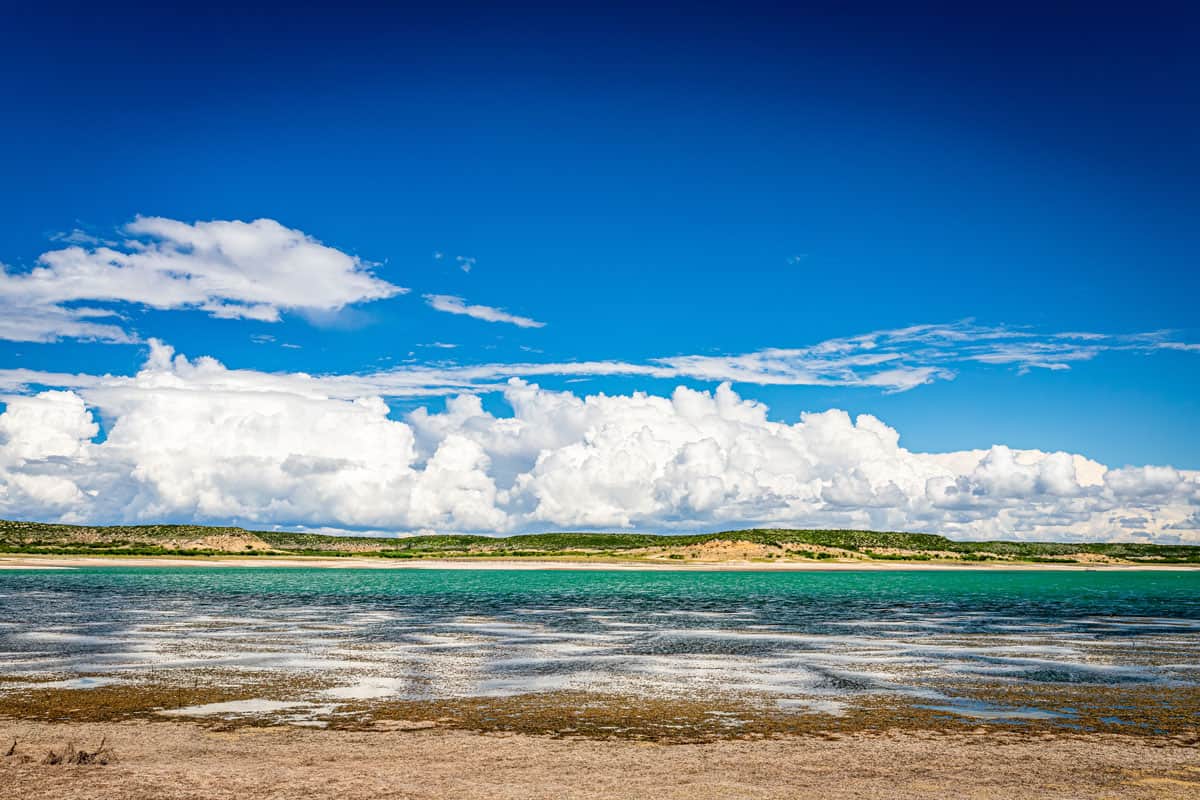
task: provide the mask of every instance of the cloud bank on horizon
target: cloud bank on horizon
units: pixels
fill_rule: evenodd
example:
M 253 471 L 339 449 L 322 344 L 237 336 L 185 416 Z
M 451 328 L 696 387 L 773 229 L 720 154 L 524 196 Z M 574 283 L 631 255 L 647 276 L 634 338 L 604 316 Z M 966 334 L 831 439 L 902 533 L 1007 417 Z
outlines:
M 277 374 L 233 373 L 211 359 L 189 360 L 158 344 L 142 370 L 130 378 L 98 378 L 84 390 L 50 390 L 10 399 L 0 421 L 0 515 L 86 522 L 185 520 L 335 528 L 505 532 L 552 528 L 686 530 L 753 524 L 938 531 L 965 538 L 1136 539 L 1200 543 L 1200 472 L 1153 466 L 1112 469 L 1079 455 L 995 447 L 982 451 L 914 453 L 900 446 L 898 432 L 870 414 L 855 418 L 837 409 L 804 415 L 796 423 L 770 422 L 765 405 L 742 398 L 725 382 L 709 393 L 680 386 L 668 397 L 647 394 L 579 396 L 512 379 L 503 388 L 511 416 L 486 413 L 477 395 L 455 395 L 441 413 L 419 408 L 395 421 L 380 396 L 342 397 L 282 385 Z M 113 422 L 103 441 L 97 441 L 96 411 Z
M 228 368 L 209 355 L 189 359 L 130 325 L 123 311 L 139 307 L 197 313 L 220 319 L 278 323 L 286 313 L 313 314 L 395 298 L 410 291 L 378 277 L 374 265 L 272 220 L 196 222 L 141 216 L 124 228 L 119 243 L 74 233 L 25 271 L 0 269 L 0 339 L 48 343 L 71 339 L 118 345 L 147 342 L 150 356 L 133 376 L 0 368 L 6 407 L 0 415 L 0 516 L 93 523 L 187 521 L 332 528 L 498 532 L 556 529 L 693 530 L 755 525 L 927 530 L 965 538 L 1136 539 L 1200 544 L 1200 472 L 1161 466 L 1111 468 L 1077 454 L 994 448 L 924 454 L 901 447 L 899 432 L 873 416 L 832 409 L 787 422 L 770 420 L 766 405 L 740 396 L 730 385 L 866 387 L 893 393 L 953 378 L 966 363 L 1058 371 L 1108 352 L 1149 353 L 1200 349 L 1164 330 L 1122 335 L 1081 332 L 1050 333 L 969 322 L 921 325 L 733 355 L 674 355 L 632 360 L 412 364 L 368 373 L 318 374 Z M 529 381 L 543 376 L 689 380 L 710 384 L 711 391 L 678 386 L 668 397 L 642 392 L 586 395 L 550 390 Z M 437 311 L 531 330 L 547 324 L 453 295 L 426 293 L 424 303 Z M 397 420 L 385 398 L 447 396 L 443 412 L 419 407 Z M 500 392 L 512 413 L 486 412 L 479 394 Z

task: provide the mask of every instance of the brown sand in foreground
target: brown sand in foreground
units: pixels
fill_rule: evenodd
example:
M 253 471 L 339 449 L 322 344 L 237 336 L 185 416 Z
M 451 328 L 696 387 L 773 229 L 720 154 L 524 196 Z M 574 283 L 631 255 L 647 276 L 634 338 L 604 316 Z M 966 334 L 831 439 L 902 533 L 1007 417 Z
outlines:
M 728 740 L 696 745 L 667 745 L 620 741 L 569 740 L 520 735 L 488 735 L 459 731 L 355 732 L 273 727 L 217 731 L 186 722 L 95 724 L 0 721 L 3 749 L 16 736 L 17 756 L 0 759 L 0 798 L 32 800 L 155 800 L 336 798 L 340 800 L 395 798 L 511 799 L 560 798 L 738 798 L 1028 798 L 1200 798 L 1200 749 L 1115 734 L 1061 737 L 1014 734 L 967 734 L 899 733 L 828 738 L 804 736 L 755 741 Z M 94 748 L 104 735 L 120 761 L 104 766 L 50 766 L 37 763 L 50 747 L 60 748 L 69 740 Z
M 606 560 L 601 558 L 551 559 L 525 558 L 445 558 L 391 559 L 372 557 L 254 556 L 250 557 L 216 556 L 177 557 L 169 556 L 86 556 L 13 555 L 0 557 L 0 569 L 56 569 L 90 567 L 279 567 L 402 569 L 452 569 L 475 570 L 500 569 L 544 570 L 756 571 L 820 571 L 863 570 L 884 571 L 907 570 L 936 571 L 942 570 L 999 571 L 1027 570 L 1048 571 L 1128 571 L 1132 570 L 1179 571 L 1198 570 L 1200 566 L 1183 565 L 1081 563 L 1073 564 L 1027 562 L 983 562 L 973 563 L 905 561 L 794 561 L 656 562 L 645 560 Z

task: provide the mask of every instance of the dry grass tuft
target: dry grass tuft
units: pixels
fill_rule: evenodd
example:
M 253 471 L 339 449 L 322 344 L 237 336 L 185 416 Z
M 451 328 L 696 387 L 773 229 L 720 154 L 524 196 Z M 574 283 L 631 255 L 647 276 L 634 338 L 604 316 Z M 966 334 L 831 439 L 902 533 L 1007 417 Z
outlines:
M 95 750 L 77 750 L 73 742 L 69 742 L 61 752 L 50 749 L 40 763 L 46 765 L 105 765 L 116 762 L 118 760 L 114 752 L 107 746 L 106 738 L 102 737 L 100 744 Z M 16 741 L 10 749 L 15 752 Z

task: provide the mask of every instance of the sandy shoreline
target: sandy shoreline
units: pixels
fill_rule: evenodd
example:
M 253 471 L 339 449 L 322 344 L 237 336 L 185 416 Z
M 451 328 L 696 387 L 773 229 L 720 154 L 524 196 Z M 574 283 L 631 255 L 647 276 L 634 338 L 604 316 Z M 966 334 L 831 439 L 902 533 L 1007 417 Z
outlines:
M 240 800 L 293 797 L 374 800 L 381 798 L 429 799 L 646 798 L 701 800 L 721 798 L 819 798 L 1020 797 L 1195 798 L 1200 792 L 1200 755 L 1196 748 L 1121 736 L 1055 736 L 987 733 L 941 734 L 931 732 L 723 741 L 690 745 L 568 739 L 523 735 L 492 735 L 458 731 L 354 732 L 272 727 L 218 731 L 187 722 L 83 724 L 0 720 L 3 750 L 15 739 L 16 754 L 0 759 L 0 792 L 6 798 L 60 800 L 120 798 L 195 800 L 236 797 Z M 47 765 L 39 763 L 49 749 L 62 750 L 69 741 L 81 748 L 95 748 L 103 737 L 118 760 L 106 765 Z
M 0 570 L 25 569 L 64 569 L 94 567 L 249 567 L 271 568 L 296 567 L 347 569 L 555 570 L 697 571 L 823 572 L 828 571 L 933 571 L 954 570 L 977 571 L 1188 571 L 1200 569 L 1194 565 L 1112 564 L 1077 564 L 1018 562 L 1005 563 L 905 562 L 899 561 L 877 562 L 865 561 L 761 562 L 739 561 L 693 563 L 590 559 L 478 558 L 460 559 L 442 558 L 396 559 L 352 556 L 340 558 L 297 556 L 242 557 L 232 556 L 198 556 L 194 557 L 9 555 L 0 557 Z

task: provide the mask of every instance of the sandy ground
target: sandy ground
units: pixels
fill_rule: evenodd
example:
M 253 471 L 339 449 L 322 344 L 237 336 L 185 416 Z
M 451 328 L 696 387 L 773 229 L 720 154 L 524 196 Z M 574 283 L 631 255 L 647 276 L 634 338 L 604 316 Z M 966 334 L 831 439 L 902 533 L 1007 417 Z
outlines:
M 32 556 L 0 556 L 0 569 L 56 569 L 86 567 L 292 567 L 392 569 L 537 570 L 639 570 L 676 571 L 817 571 L 862 570 L 885 571 L 908 570 L 934 571 L 943 570 L 994 571 L 1030 570 L 1047 571 L 1097 570 L 1106 571 L 1139 570 L 1186 571 L 1200 569 L 1190 565 L 1115 564 L 980 563 L 922 562 L 817 561 L 809 562 L 760 562 L 738 561 L 695 563 L 606 560 L 597 559 L 557 560 L 483 558 L 461 559 L 390 559 L 371 557 L 322 558 L 318 557 L 154 557 Z
M 1197 748 L 1116 735 L 1058 738 L 1018 734 L 963 734 L 903 733 L 672 745 L 617 741 L 566 740 L 524 735 L 489 735 L 458 731 L 352 732 L 273 727 L 217 731 L 182 722 L 104 724 L 0 722 L 4 750 L 15 736 L 16 755 L 0 759 L 0 797 L 4 800 L 155 800 L 336 798 L 340 800 L 424 799 L 653 798 L 700 800 L 718 798 L 962 798 L 1200 798 L 1200 752 Z M 104 735 L 119 760 L 108 765 L 52 766 L 39 763 L 48 748 L 61 748 L 68 740 L 94 747 Z

